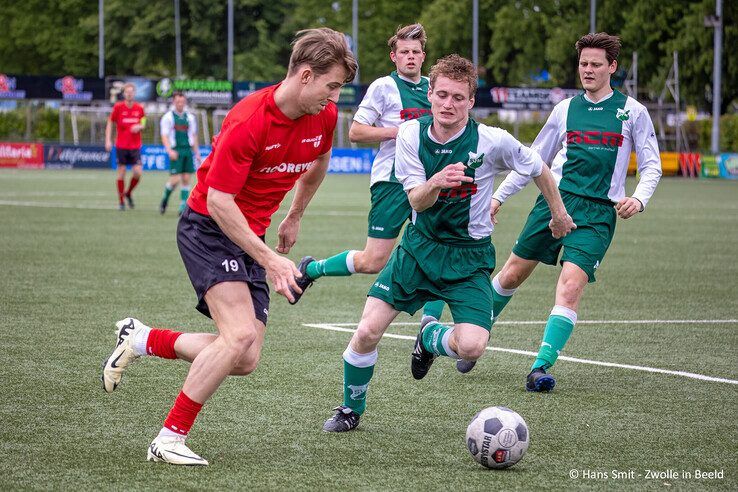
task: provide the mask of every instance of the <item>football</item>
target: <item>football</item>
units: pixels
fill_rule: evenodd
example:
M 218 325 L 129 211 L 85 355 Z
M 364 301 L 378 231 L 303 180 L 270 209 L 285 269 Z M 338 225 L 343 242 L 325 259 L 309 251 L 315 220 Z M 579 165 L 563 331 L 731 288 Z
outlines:
M 467 428 L 466 441 L 467 448 L 477 462 L 488 468 L 497 469 L 506 468 L 515 464 L 522 458 L 528 449 L 529 441 L 529 433 L 527 424 L 519 414 L 505 407 L 496 406 L 485 408 L 476 414 Z

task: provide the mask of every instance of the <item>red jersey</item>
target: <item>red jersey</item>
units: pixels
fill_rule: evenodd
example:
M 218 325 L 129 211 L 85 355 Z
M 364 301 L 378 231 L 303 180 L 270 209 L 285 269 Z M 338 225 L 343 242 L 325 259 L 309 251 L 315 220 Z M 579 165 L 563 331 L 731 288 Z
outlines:
M 114 104 L 112 111 L 110 115 L 110 120 L 116 124 L 117 134 L 115 143 L 115 147 L 121 149 L 138 149 L 142 146 L 141 139 L 141 133 L 132 133 L 129 128 L 133 125 L 141 123 L 141 119 L 145 117 L 143 107 L 136 102 L 129 108 L 124 101 L 120 101 Z
M 235 194 L 235 201 L 255 234 L 262 236 L 271 223 L 271 216 L 279 207 L 284 197 L 293 187 L 302 174 L 310 168 L 317 157 L 330 151 L 337 119 L 337 106 L 331 103 L 317 115 L 304 115 L 295 120 L 288 118 L 276 105 L 274 99 L 275 85 L 253 93 L 235 105 L 226 116 L 219 134 L 213 138 L 212 152 L 197 171 L 197 183 L 189 197 L 188 204 L 193 211 L 205 215 L 210 215 L 207 208 L 207 194 L 210 187 L 225 193 Z

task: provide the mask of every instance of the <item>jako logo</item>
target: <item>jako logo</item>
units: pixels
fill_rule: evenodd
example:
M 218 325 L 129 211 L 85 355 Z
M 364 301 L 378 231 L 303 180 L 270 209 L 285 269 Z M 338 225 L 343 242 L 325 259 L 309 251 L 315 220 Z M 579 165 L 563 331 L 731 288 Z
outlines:
M 311 138 L 303 139 L 302 138 L 301 143 L 312 143 L 315 148 L 319 148 L 322 139 L 322 135 L 318 135 L 318 136 Z

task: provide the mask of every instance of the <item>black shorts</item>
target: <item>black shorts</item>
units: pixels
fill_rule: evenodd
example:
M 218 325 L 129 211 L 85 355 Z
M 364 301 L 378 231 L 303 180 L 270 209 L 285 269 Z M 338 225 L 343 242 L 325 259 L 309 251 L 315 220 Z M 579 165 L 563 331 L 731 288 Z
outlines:
M 122 149 L 116 148 L 117 166 L 126 165 L 141 165 L 140 153 L 140 149 Z
M 270 298 L 265 269 L 226 236 L 214 220 L 210 217 L 199 214 L 186 207 L 179 220 L 177 231 L 177 244 L 186 269 L 198 299 L 197 310 L 207 316 L 212 318 L 204 296 L 212 286 L 221 282 L 234 281 L 244 282 L 248 285 L 255 311 L 255 317 L 266 325 Z

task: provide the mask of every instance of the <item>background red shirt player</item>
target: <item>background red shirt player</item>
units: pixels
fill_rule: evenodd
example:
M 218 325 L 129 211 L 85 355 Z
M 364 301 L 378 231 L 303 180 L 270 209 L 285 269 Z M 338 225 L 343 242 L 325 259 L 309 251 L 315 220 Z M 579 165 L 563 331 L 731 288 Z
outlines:
M 140 104 L 134 102 L 135 92 L 135 85 L 128 83 L 123 86 L 124 101 L 117 102 L 113 107 L 110 117 L 107 122 L 105 136 L 105 148 L 109 153 L 112 149 L 112 127 L 115 122 L 117 135 L 115 140 L 117 171 L 117 186 L 120 210 L 125 211 L 124 198 L 128 201 L 129 208 L 135 208 L 131 193 L 140 180 L 142 173 L 142 166 L 140 157 L 141 141 L 141 132 L 145 125 L 145 116 L 143 108 Z M 132 176 L 127 190 L 125 190 L 124 181 L 127 165 L 132 165 Z
M 105 390 L 111 393 L 121 380 L 123 370 L 137 357 L 145 354 L 193 361 L 185 383 L 160 432 L 149 447 L 147 459 L 185 465 L 208 465 L 206 461 L 186 447 L 185 439 L 202 405 L 216 390 L 227 375 L 247 375 L 257 367 L 264 338 L 269 305 L 268 279 L 278 293 L 294 302 L 292 291 L 301 292 L 294 278 L 301 275 L 293 262 L 278 253 L 287 253 L 297 240 L 301 216 L 327 172 L 337 115 L 337 103 L 341 86 L 354 78 L 357 65 L 343 34 L 326 28 L 300 31 L 293 45 L 287 77 L 278 85 L 256 92 L 240 102 L 230 111 L 213 143 L 213 150 L 198 172 L 198 182 L 178 223 L 177 241 L 180 253 L 198 298 L 197 309 L 214 320 L 218 334 L 184 333 L 150 328 L 132 317 L 117 322 L 118 344 L 105 364 L 102 377 Z M 294 186 L 295 192 L 288 214 L 279 226 L 276 252 L 266 245 L 263 235 L 285 194 Z

